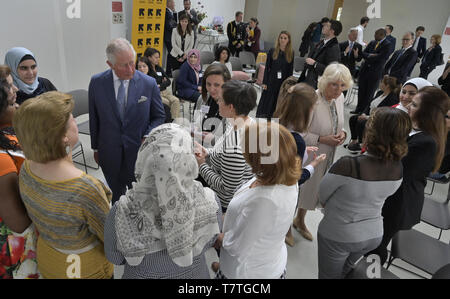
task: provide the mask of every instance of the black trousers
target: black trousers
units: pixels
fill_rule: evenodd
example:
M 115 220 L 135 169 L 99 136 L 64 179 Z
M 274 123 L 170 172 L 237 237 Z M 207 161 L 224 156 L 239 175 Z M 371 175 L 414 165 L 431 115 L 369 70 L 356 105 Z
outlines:
M 386 221 L 384 221 L 384 226 L 383 224 L 384 232 L 383 237 L 381 242 L 379 246 L 374 250 L 366 254 L 366 256 L 368 256 L 374 254 L 379 256 L 381 265 L 385 265 L 384 264 L 387 260 L 388 256 L 388 252 L 387 247 L 390 242 L 395 235 L 399 230 L 397 228 L 393 229 L 390 225 L 386 225 Z
M 351 139 L 354 140 L 358 140 L 359 144 L 363 142 L 363 137 L 367 120 L 359 121 L 358 119 L 359 115 L 355 115 L 349 118 L 349 124 L 351 132 Z
M 241 48 L 236 48 L 235 46 L 229 45 L 229 49 L 230 49 L 231 56 L 239 57 L 239 53 L 243 51 L 244 50 L 244 46 L 239 47 Z
M 358 83 L 359 87 L 358 92 L 358 103 L 356 108 L 356 112 L 362 113 L 365 109 L 371 102 L 379 84 L 380 80 L 380 76 L 373 74 L 366 70 L 360 74 Z
M 441 166 L 439 170 L 439 173 L 444 174 L 448 173 L 450 170 L 450 155 L 446 155 L 443 160 Z
M 422 64 L 420 67 L 420 73 L 419 77 L 420 77 L 427 80 L 429 75 L 429 74 L 435 69 L 428 66 Z

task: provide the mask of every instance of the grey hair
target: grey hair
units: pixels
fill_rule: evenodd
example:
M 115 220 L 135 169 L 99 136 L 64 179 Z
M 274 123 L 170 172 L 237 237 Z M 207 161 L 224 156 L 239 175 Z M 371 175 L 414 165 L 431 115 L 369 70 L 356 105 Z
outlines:
M 136 57 L 136 52 L 134 49 L 133 45 L 127 40 L 123 38 L 119 38 L 112 40 L 108 45 L 106 51 L 107 58 L 110 63 L 114 65 L 115 65 L 116 61 L 116 57 L 118 53 L 131 50 L 133 52 L 133 56 Z
M 351 28 L 348 32 L 348 34 L 352 33 L 353 31 L 357 31 L 359 30 L 355 27 Z
M 415 38 L 415 33 L 411 31 L 409 31 L 405 33 L 409 33 L 411 36 L 412 40 L 416 39 Z
M 353 81 L 352 76 L 349 70 L 345 65 L 338 63 L 332 63 L 327 66 L 323 74 L 318 81 L 318 89 L 323 95 L 329 83 L 341 81 L 345 84 L 345 90 L 352 88 L 354 82 Z

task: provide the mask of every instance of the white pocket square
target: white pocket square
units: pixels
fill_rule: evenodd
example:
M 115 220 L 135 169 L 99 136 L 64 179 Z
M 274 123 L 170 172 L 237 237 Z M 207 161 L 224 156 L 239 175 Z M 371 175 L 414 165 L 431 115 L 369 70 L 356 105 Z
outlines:
M 138 100 L 138 104 L 141 103 L 148 101 L 148 98 L 144 96 L 143 96 Z

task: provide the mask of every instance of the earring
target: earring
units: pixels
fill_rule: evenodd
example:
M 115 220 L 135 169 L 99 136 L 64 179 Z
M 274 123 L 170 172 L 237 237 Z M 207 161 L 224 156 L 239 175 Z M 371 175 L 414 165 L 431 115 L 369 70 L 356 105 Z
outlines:
M 66 154 L 69 155 L 71 151 L 71 148 L 69 144 L 67 144 L 65 148 Z

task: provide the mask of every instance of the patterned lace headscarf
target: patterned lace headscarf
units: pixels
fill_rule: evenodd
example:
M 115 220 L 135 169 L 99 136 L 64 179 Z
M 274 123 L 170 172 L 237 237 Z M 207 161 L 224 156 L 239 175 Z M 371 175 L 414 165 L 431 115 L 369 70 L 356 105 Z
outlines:
M 189 134 L 178 125 L 174 124 L 166 124 L 154 129 L 139 150 L 135 171 L 137 182 L 133 184 L 132 190 L 127 191 L 126 195 L 121 197 L 117 207 L 115 226 L 118 240 L 118 249 L 125 257 L 130 265 L 135 266 L 141 263 L 145 255 L 167 249 L 169 255 L 176 264 L 182 267 L 192 266 L 193 258 L 201 253 L 205 246 L 219 232 L 219 228 L 216 214 L 219 208 L 212 190 L 204 188 L 200 183 L 195 181 L 198 175 L 198 166 L 192 150 L 192 140 Z

